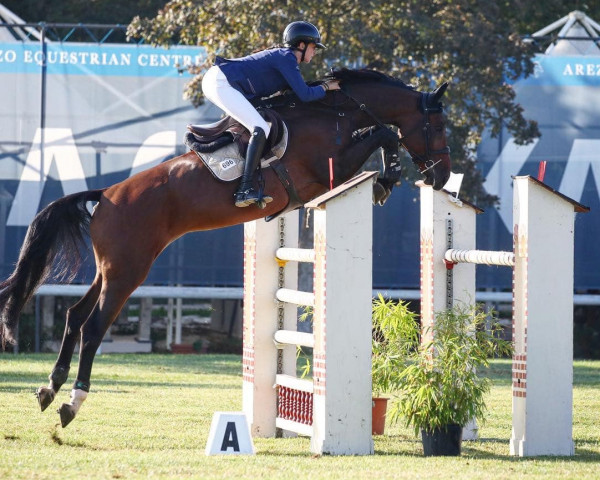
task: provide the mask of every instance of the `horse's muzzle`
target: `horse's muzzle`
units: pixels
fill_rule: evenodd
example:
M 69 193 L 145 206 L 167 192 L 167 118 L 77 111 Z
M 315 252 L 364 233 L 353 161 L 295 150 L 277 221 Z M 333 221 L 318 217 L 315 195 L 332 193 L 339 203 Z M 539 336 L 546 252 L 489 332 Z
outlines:
M 439 159 L 432 168 L 427 169 L 424 173 L 426 177 L 425 182 L 423 182 L 427 185 L 431 185 L 435 190 L 440 190 L 447 182 L 450 176 L 451 171 L 449 158 L 445 159 Z

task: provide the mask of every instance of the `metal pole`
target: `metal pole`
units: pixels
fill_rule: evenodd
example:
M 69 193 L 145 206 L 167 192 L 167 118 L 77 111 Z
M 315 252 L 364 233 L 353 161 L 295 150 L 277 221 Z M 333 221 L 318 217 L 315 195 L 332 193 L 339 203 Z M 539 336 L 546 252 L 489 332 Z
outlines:
M 39 185 L 40 191 L 40 199 L 44 186 L 45 158 L 44 154 L 45 148 L 46 103 L 46 95 L 47 65 L 46 61 L 47 51 L 47 46 L 45 40 L 45 33 L 46 25 L 42 21 L 40 24 L 41 30 L 40 41 L 42 54 L 41 63 L 41 84 L 40 127 L 40 181 Z M 35 296 L 35 352 L 39 354 L 40 348 L 40 328 L 41 324 L 40 307 L 40 295 Z
M 46 108 L 46 97 L 47 65 L 46 59 L 47 55 L 47 46 L 45 40 L 46 23 L 42 22 L 40 24 L 41 30 L 40 41 L 42 54 L 41 75 L 41 90 L 40 123 L 40 191 L 42 191 L 44 187 L 45 157 L 44 159 L 45 143 Z
M 175 344 L 179 345 L 182 341 L 182 298 L 176 298 L 176 315 L 175 338 Z
M 41 333 L 41 329 L 40 300 L 41 296 L 37 295 L 35 297 L 35 334 L 34 349 L 35 353 L 40 353 Z
M 173 298 L 168 298 L 167 311 L 168 320 L 167 324 L 166 343 L 166 347 L 168 351 L 172 351 L 171 345 L 173 342 Z

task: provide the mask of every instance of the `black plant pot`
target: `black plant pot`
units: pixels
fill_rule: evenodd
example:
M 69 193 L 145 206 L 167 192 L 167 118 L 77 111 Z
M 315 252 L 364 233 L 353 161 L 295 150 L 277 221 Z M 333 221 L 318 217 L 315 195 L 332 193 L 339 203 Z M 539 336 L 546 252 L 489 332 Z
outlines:
M 447 425 L 449 426 L 431 430 L 421 430 L 423 447 L 425 456 L 460 456 L 461 452 L 462 432 L 462 426 L 458 425 Z

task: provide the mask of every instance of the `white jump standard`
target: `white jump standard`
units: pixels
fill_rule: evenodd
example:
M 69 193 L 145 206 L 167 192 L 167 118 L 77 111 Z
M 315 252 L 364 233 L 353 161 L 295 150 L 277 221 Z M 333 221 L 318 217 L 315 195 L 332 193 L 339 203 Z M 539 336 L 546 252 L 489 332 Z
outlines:
M 246 223 L 244 231 L 244 337 L 243 360 L 243 408 L 248 418 L 252 435 L 260 437 L 275 437 L 278 430 L 311 436 L 311 452 L 320 454 L 359 455 L 373 454 L 372 430 L 371 349 L 372 256 L 372 186 L 376 172 L 365 172 L 307 204 L 314 217 L 314 249 L 298 249 L 298 214 L 294 211 L 270 223 L 260 220 Z M 313 347 L 313 380 L 296 379 L 296 345 Z M 300 261 L 314 263 L 314 292 L 297 291 L 297 265 Z M 296 332 L 297 305 L 313 306 L 313 334 Z
M 513 309 L 512 328 L 514 347 L 512 375 L 513 423 L 509 453 L 520 456 L 555 455 L 569 456 L 575 454 L 572 436 L 573 326 L 574 212 L 588 212 L 588 208 L 564 196 L 529 176 L 514 177 L 513 190 L 513 252 L 475 251 L 475 217 L 481 210 L 464 202 L 459 201 L 447 193 L 423 185 L 421 189 L 421 308 L 423 326 L 434 323 L 434 313 L 450 307 L 456 302 L 473 303 L 475 299 L 475 263 L 513 267 Z

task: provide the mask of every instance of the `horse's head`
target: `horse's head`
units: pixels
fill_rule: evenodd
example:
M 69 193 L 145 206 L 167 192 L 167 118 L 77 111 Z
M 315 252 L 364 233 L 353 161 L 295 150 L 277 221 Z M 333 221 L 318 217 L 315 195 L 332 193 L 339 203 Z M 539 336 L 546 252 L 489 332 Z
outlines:
M 430 93 L 421 93 L 400 80 L 373 70 L 364 69 L 358 70 L 341 69 L 332 72 L 332 77 L 341 81 L 342 91 L 357 104 L 364 113 L 360 127 L 375 125 L 393 124 L 399 128 L 400 143 L 409 153 L 420 172 L 426 176 L 425 184 L 432 185 L 436 190 L 440 190 L 450 177 L 451 165 L 447 143 L 443 110 L 441 99 L 448 85 L 445 83 Z
M 408 152 L 420 172 L 426 176 L 425 184 L 432 185 L 435 190 L 441 189 L 447 181 L 451 173 L 450 149 L 447 144 L 445 124 L 441 99 L 449 83 L 444 83 L 431 93 L 420 93 L 419 114 L 405 117 L 399 131 L 400 143 Z

